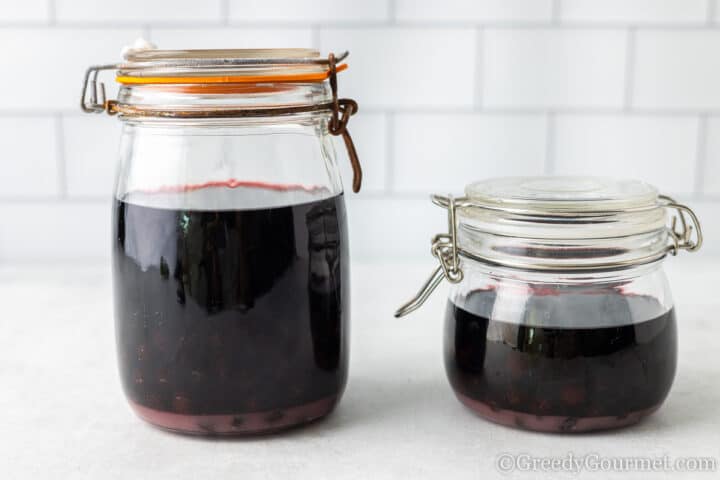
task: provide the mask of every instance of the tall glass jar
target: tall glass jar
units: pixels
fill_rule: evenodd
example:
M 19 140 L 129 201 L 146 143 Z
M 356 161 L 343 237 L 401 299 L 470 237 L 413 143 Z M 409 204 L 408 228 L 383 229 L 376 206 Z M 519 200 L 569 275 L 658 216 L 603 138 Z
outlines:
M 166 429 L 187 433 L 213 435 L 263 433 L 305 423 L 327 415 L 341 398 L 347 379 L 349 303 L 348 240 L 343 191 L 330 134 L 344 135 L 356 171 L 355 188 L 359 189 L 360 169 L 345 125 L 358 106 L 352 101 L 337 99 L 336 73 L 343 68 L 332 55 L 326 59 L 309 50 L 230 50 L 166 51 L 142 48 L 128 51 L 124 64 L 90 68 L 83 98 L 83 109 L 117 114 L 123 123 L 113 214 L 112 253 L 117 347 L 122 385 L 132 408 L 144 420 Z M 99 69 L 115 68 L 120 88 L 117 100 L 105 101 L 102 88 L 94 83 Z
M 433 197 L 436 204 L 448 209 L 450 232 L 434 238 L 433 249 L 441 264 L 417 298 L 397 312 L 401 316 L 417 308 L 444 277 L 452 283 L 445 315 L 444 344 L 446 372 L 459 401 L 483 417 L 504 425 L 549 432 L 579 432 L 619 427 L 634 423 L 658 409 L 671 389 L 677 360 L 677 329 L 673 298 L 661 264 L 667 253 L 699 249 L 702 239 L 699 223 L 693 212 L 642 182 L 583 177 L 495 178 L 468 185 L 465 198 Z

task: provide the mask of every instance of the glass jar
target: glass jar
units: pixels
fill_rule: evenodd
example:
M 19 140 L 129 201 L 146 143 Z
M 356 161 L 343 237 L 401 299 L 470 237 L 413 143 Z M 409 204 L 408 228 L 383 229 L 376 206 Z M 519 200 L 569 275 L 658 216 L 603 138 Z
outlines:
M 484 180 L 467 186 L 465 198 L 433 197 L 434 202 L 449 211 L 449 233 L 434 237 L 432 251 L 441 264 L 417 297 L 396 312 L 399 317 L 419 307 L 444 277 L 452 283 L 445 315 L 444 344 L 446 373 L 459 401 L 484 418 L 505 425 L 546 432 L 580 432 L 619 427 L 635 423 L 661 407 L 674 379 L 677 357 L 677 329 L 673 299 L 662 266 L 664 258 L 681 250 L 696 251 L 703 241 L 699 223 L 693 212 L 643 182 L 584 177 L 519 177 Z
M 344 68 L 333 55 L 323 59 L 312 50 L 215 50 L 175 51 L 140 48 L 127 51 L 124 64 L 94 67 L 87 71 L 82 107 L 87 111 L 116 113 L 123 123 L 113 214 L 112 254 L 117 348 L 121 381 L 130 405 L 141 418 L 164 429 L 187 433 L 213 435 L 263 433 L 302 424 L 327 415 L 338 402 L 346 385 L 348 362 L 349 278 L 347 226 L 343 190 L 330 135 L 344 136 L 356 175 L 354 186 L 359 191 L 361 171 L 345 125 L 358 106 L 353 101 L 337 98 L 336 73 Z M 120 87 L 117 100 L 104 100 L 104 89 L 95 81 L 99 70 L 115 69 Z

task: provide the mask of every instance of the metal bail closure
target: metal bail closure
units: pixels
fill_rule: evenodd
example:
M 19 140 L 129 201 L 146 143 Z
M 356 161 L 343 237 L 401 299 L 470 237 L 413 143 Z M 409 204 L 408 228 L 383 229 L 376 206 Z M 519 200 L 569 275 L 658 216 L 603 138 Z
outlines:
M 668 229 L 669 236 L 672 242 L 667 248 L 668 252 L 675 256 L 679 250 L 686 250 L 690 252 L 694 252 L 700 249 L 703 243 L 703 236 L 700 221 L 692 209 L 686 205 L 680 204 L 671 197 L 664 195 L 659 195 L 659 200 L 663 201 L 665 207 L 674 211 L 670 225 Z M 689 225 L 687 220 L 686 215 L 690 218 L 692 225 Z M 678 229 L 678 223 L 680 224 Z
M 301 59 L 295 58 L 283 58 L 261 59 L 237 58 L 225 59 L 211 58 L 195 59 L 189 64 L 183 60 L 159 61 L 155 62 L 156 66 L 163 66 L 168 68 L 195 67 L 219 68 L 236 67 L 308 64 L 327 65 L 327 71 L 319 76 L 303 74 L 293 76 L 263 77 L 262 83 L 286 83 L 329 80 L 332 94 L 331 102 L 315 105 L 252 109 L 227 109 L 210 112 L 186 111 L 175 111 L 139 109 L 131 105 L 121 105 L 115 100 L 107 100 L 104 83 L 98 81 L 99 72 L 106 70 L 141 70 L 143 67 L 132 67 L 125 64 L 111 64 L 92 66 L 86 69 L 80 101 L 81 109 L 87 113 L 101 113 L 106 112 L 111 115 L 120 114 L 168 117 L 195 118 L 224 117 L 258 117 L 330 110 L 331 116 L 328 127 L 330 134 L 342 137 L 347 150 L 353 173 L 352 189 L 356 193 L 360 191 L 362 183 L 362 169 L 353 140 L 347 128 L 348 121 L 358 110 L 357 102 L 348 98 L 338 98 L 337 73 L 345 69 L 346 65 L 337 65 L 349 55 L 347 51 L 337 55 L 330 53 L 326 59 L 318 58 Z M 226 82 L 239 82 L 241 77 L 233 77 Z M 196 77 L 208 82 L 208 77 Z M 218 77 L 224 82 L 226 77 Z
M 463 278 L 463 272 L 460 267 L 458 254 L 459 250 L 457 243 L 457 223 L 456 212 L 457 208 L 470 207 L 480 207 L 465 197 L 455 199 L 451 196 L 445 197 L 433 195 L 432 200 L 434 204 L 447 209 L 448 213 L 448 233 L 440 234 L 433 236 L 431 254 L 438 259 L 439 265 L 418 292 L 414 298 L 399 308 L 395 313 L 395 317 L 402 317 L 418 309 L 439 285 L 444 278 L 453 283 L 459 283 Z M 664 195 L 659 195 L 653 208 L 665 208 L 671 211 L 671 217 L 670 225 L 666 226 L 670 242 L 667 246 L 651 259 L 651 261 L 659 260 L 668 254 L 676 255 L 681 250 L 695 252 L 701 248 L 703 241 L 703 236 L 700 222 L 697 216 L 690 207 L 679 203 L 672 198 Z M 624 268 L 633 264 L 619 262 L 601 264 L 606 268 Z M 572 270 L 573 266 L 563 266 L 563 270 Z M 521 214 L 530 214 L 525 211 Z
M 464 278 L 459 263 L 457 241 L 456 207 L 461 206 L 466 202 L 466 198 L 455 199 L 451 196 L 445 197 L 434 194 L 431 198 L 434 204 L 447 209 L 448 213 L 448 233 L 434 235 L 432 241 L 431 252 L 433 256 L 437 258 L 440 264 L 417 293 L 414 298 L 399 308 L 395 313 L 396 318 L 404 316 L 418 309 L 429 297 L 444 278 L 453 283 L 459 283 Z
M 120 66 L 115 64 L 90 66 L 86 71 L 82 90 L 80 106 L 83 111 L 87 113 L 100 113 L 105 112 L 108 108 L 104 83 L 98 81 L 98 75 L 100 71 L 107 70 L 117 70 Z
M 362 169 L 354 143 L 347 127 L 350 117 L 358 112 L 358 103 L 351 99 L 338 99 L 337 86 L 337 60 L 334 54 L 330 53 L 328 56 L 329 74 L 329 81 L 333 97 L 332 102 L 332 115 L 329 126 L 329 130 L 331 134 L 336 136 L 341 135 L 347 150 L 353 173 L 353 180 L 352 187 L 354 193 L 359 193 L 362 183 Z

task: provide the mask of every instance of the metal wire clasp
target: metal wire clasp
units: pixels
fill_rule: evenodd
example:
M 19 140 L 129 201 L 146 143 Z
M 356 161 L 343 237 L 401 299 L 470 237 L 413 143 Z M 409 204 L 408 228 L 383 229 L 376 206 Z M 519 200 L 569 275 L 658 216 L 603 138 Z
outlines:
M 690 252 L 695 252 L 701 248 L 703 241 L 703 236 L 700 221 L 692 209 L 686 205 L 680 204 L 671 197 L 665 195 L 661 195 L 657 198 L 664 202 L 664 207 L 675 211 L 672 217 L 671 224 L 668 228 L 669 235 L 672 242 L 666 249 L 674 256 L 681 250 L 686 250 Z M 686 216 L 691 220 L 692 226 L 688 222 Z
M 329 82 L 332 94 L 332 115 L 329 125 L 329 132 L 333 135 L 342 137 L 347 150 L 353 173 L 353 180 L 352 187 L 355 194 L 360 191 L 362 183 L 363 172 L 353 140 L 347 128 L 347 124 L 349 120 L 358 110 L 358 104 L 353 99 L 338 98 L 337 73 L 337 64 L 338 60 L 333 53 L 328 54 L 329 78 Z M 348 56 L 347 52 L 343 55 Z
M 439 234 L 434 236 L 432 242 L 431 253 L 439 260 L 439 265 L 418 292 L 414 298 L 399 308 L 395 313 L 395 317 L 402 317 L 416 310 L 426 301 L 442 280 L 446 279 L 452 283 L 458 283 L 463 280 L 463 272 L 460 267 L 458 255 L 460 251 L 457 242 L 457 226 L 456 209 L 474 205 L 466 198 L 455 199 L 451 196 L 445 197 L 433 195 L 432 200 L 434 204 L 447 209 L 448 213 L 448 233 Z M 675 255 L 681 250 L 692 252 L 699 250 L 703 243 L 703 237 L 701 225 L 697 216 L 691 208 L 678 202 L 669 196 L 659 195 L 656 207 L 669 209 L 671 213 L 671 221 L 667 228 L 670 241 L 664 253 L 660 251 L 660 259 L 666 252 Z M 621 263 L 609 265 L 616 269 L 628 265 Z
M 437 258 L 440 264 L 417 293 L 414 298 L 399 308 L 395 313 L 396 318 L 404 316 L 418 309 L 430 296 L 444 278 L 453 283 L 459 283 L 463 278 L 463 273 L 459 264 L 457 240 L 457 232 L 456 209 L 458 205 L 462 206 L 465 202 L 466 198 L 455 199 L 451 196 L 445 197 L 434 194 L 431 198 L 434 204 L 447 209 L 448 213 L 448 233 L 437 234 L 432 238 L 431 252 L 433 256 Z
M 105 65 L 98 65 L 89 67 L 86 71 L 84 79 L 80 105 L 83 111 L 87 113 L 101 113 L 107 110 L 107 103 L 105 86 L 102 82 L 98 82 L 98 75 L 100 71 L 107 70 L 117 70 L 118 64 L 107 64 Z
M 236 67 L 263 65 L 318 64 L 328 66 L 328 79 L 331 87 L 332 99 L 330 103 L 305 106 L 280 106 L 276 108 L 240 108 L 235 110 L 225 109 L 213 114 L 221 116 L 236 116 L 240 117 L 276 115 L 285 115 L 293 113 L 311 112 L 329 108 L 332 115 L 328 126 L 329 134 L 342 137 L 347 150 L 353 173 L 352 189 L 356 193 L 361 190 L 363 172 L 353 140 L 347 128 L 350 117 L 357 113 L 358 105 L 356 101 L 346 98 L 338 98 L 337 74 L 339 70 L 338 64 L 348 56 L 350 52 L 346 51 L 337 56 L 331 52 L 326 59 L 315 58 L 309 59 L 290 58 L 286 59 L 275 58 L 264 60 L 258 64 L 258 59 L 239 58 L 223 59 L 222 64 L 218 65 L 219 59 L 196 59 L 191 66 L 198 67 L 205 65 L 216 68 L 232 66 Z M 131 70 L 132 66 L 115 64 L 90 66 L 85 72 L 80 105 L 82 110 L 87 113 L 101 113 L 106 111 L 111 115 L 124 113 L 166 116 L 171 117 L 202 118 L 211 116 L 195 110 L 181 111 L 154 110 L 150 109 L 137 109 L 132 106 L 118 104 L 117 100 L 107 100 L 104 83 L 98 81 L 98 74 L 104 70 Z M 185 66 L 186 61 L 181 60 L 155 61 L 155 66 L 167 68 Z

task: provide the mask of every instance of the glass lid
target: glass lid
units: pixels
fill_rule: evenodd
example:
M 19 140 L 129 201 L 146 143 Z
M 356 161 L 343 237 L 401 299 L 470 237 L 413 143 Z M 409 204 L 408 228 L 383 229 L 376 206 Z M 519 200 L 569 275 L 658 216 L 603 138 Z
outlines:
M 319 58 L 319 51 L 312 49 L 297 48 L 275 49 L 183 49 L 178 50 L 156 49 L 152 45 L 137 47 L 131 47 L 126 49 L 123 56 L 129 62 L 136 62 L 166 60 L 211 59 L 303 59 Z
M 658 193 L 656 188 L 644 182 L 633 180 L 576 176 L 559 176 L 557 177 L 506 177 L 483 180 L 471 184 L 466 187 L 466 195 L 471 202 L 490 207 L 523 209 L 540 214 L 544 212 L 553 213 L 590 213 L 618 211 L 628 211 L 657 207 Z
M 118 66 L 117 81 L 121 83 L 168 83 L 179 77 L 183 83 L 191 82 L 195 79 L 221 78 L 223 83 L 250 81 L 266 80 L 271 81 L 291 81 L 306 82 L 323 81 L 328 77 L 330 66 L 330 58 L 321 56 L 318 50 L 301 48 L 263 49 L 184 49 L 176 50 L 158 49 L 150 43 L 141 39 L 123 50 L 124 62 Z M 339 72 L 345 69 L 346 65 L 340 63 L 348 54 L 344 53 L 336 56 L 333 61 L 339 64 L 334 68 Z
M 666 229 L 667 213 L 655 187 L 641 181 L 598 177 L 505 177 L 482 180 L 466 186 L 466 196 L 459 206 L 460 230 L 490 233 L 505 236 L 566 240 L 621 237 Z

